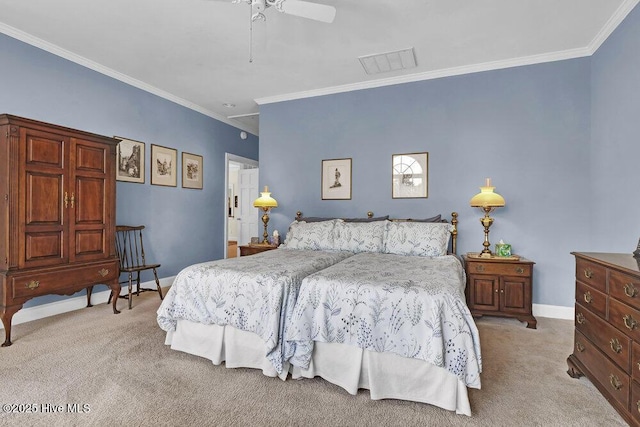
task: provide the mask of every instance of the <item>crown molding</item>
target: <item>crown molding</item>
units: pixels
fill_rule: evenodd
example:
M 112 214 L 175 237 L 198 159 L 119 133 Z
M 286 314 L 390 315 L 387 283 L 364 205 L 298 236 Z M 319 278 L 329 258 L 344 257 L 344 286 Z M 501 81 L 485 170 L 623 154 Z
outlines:
M 516 67 L 590 56 L 592 52 L 587 48 L 580 48 L 557 52 L 510 59 L 437 70 L 363 82 L 352 84 L 343 85 L 308 91 L 280 95 L 255 99 L 256 104 L 260 105 L 320 96 L 381 87 L 405 83 L 429 80 L 441 78 Z
M 594 54 L 626 17 L 640 2 L 640 0 L 626 0 L 621 5 L 605 24 L 590 43 L 588 47 L 591 54 Z
M 64 49 L 58 46 L 0 22 L 0 32 L 6 35 L 21 41 L 55 55 L 132 86 L 165 99 L 182 106 L 217 120 L 239 129 L 244 130 L 252 134 L 257 135 L 255 130 L 241 125 L 231 120 L 224 116 L 204 108 L 196 104 L 165 91 L 107 67 Z

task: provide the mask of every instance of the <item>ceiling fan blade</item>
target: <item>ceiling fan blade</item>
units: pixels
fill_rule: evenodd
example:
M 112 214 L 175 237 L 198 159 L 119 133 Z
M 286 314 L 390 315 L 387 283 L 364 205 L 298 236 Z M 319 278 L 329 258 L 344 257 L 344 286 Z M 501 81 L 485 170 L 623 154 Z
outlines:
M 310 19 L 327 23 L 332 23 L 336 14 L 336 9 L 332 6 L 320 4 L 297 0 L 284 0 L 281 4 L 280 8 L 283 13 Z

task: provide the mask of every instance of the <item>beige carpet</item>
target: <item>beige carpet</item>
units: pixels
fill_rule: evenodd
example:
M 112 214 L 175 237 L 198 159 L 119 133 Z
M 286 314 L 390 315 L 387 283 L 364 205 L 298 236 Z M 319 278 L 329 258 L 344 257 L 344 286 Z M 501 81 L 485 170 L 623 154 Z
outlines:
M 146 293 L 134 298 L 132 311 L 125 310 L 125 302 L 119 302 L 122 313 L 115 316 L 105 304 L 13 327 L 13 346 L 0 349 L 0 404 L 25 404 L 21 409 L 54 410 L 60 404 L 63 412 L 0 414 L 1 425 L 82 426 L 129 425 L 268 426 L 350 425 L 455 426 L 477 425 L 496 426 L 617 426 L 626 424 L 587 379 L 574 380 L 567 376 L 565 360 L 572 348 L 572 321 L 538 318 L 538 330 L 529 330 L 515 320 L 488 318 L 478 320 L 483 356 L 482 390 L 469 390 L 473 416 L 467 417 L 423 404 L 391 400 L 372 401 L 365 390 L 354 396 L 320 379 L 283 381 L 263 376 L 259 371 L 248 369 L 227 369 L 200 358 L 171 350 L 164 345 L 164 332 L 156 325 L 155 312 L 160 302 L 156 293 Z M 67 404 L 88 405 L 86 413 L 70 413 Z

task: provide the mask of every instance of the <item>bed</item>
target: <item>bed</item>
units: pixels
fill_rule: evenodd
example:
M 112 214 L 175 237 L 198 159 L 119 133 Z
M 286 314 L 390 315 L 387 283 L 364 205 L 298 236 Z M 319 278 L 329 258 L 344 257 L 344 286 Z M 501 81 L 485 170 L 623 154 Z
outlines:
M 391 398 L 429 403 L 461 414 L 472 415 L 466 388 L 480 388 L 481 356 L 478 331 L 465 301 L 464 290 L 466 281 L 463 267 L 459 257 L 447 253 L 448 235 L 456 229 L 448 224 L 397 222 L 388 223 L 385 232 L 385 243 L 377 252 L 355 246 L 349 248 L 355 255 L 306 277 L 302 282 L 290 322 L 286 324 L 285 340 L 291 353 L 286 356 L 292 365 L 293 378 L 308 378 L 320 376 L 354 394 L 361 388 L 369 389 L 372 399 Z
M 462 414 L 471 415 L 467 387 L 480 388 L 481 358 L 478 333 L 464 298 L 465 277 L 460 259 L 456 255 L 457 213 L 450 223 L 442 222 L 439 216 L 422 220 L 390 220 L 386 217 L 368 218 L 365 223 L 323 218 L 304 218 L 299 214 L 288 230 L 285 242 L 279 249 L 251 256 L 194 265 L 186 268 L 178 276 L 158 311 L 158 323 L 167 333 L 165 342 L 173 349 L 208 358 L 216 364 L 224 362 L 228 368 L 245 367 L 261 369 L 265 375 L 286 379 L 289 373 L 296 379 L 319 376 L 353 394 L 360 388 L 368 389 L 372 399 L 392 398 L 428 403 Z

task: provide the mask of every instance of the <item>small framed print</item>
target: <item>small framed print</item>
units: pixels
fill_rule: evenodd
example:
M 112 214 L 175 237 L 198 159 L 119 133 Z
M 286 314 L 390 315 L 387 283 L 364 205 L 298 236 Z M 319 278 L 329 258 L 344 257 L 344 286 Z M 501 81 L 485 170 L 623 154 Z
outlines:
M 421 153 L 397 154 L 392 155 L 392 198 L 428 198 L 428 152 Z
M 351 158 L 339 159 L 322 160 L 322 175 L 321 179 L 322 187 L 322 200 L 348 200 L 352 198 L 351 182 L 352 174 L 351 170 L 352 162 Z
M 120 139 L 116 151 L 117 162 L 116 173 L 116 180 L 126 182 L 141 183 L 145 183 L 145 143 L 115 136 L 116 139 Z
M 177 150 L 152 144 L 151 147 L 151 185 L 171 186 L 176 187 L 177 185 Z
M 182 188 L 203 189 L 203 157 L 199 155 L 183 152 L 182 155 Z

